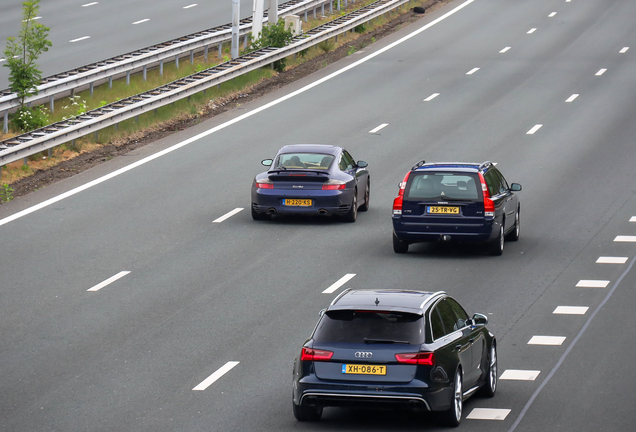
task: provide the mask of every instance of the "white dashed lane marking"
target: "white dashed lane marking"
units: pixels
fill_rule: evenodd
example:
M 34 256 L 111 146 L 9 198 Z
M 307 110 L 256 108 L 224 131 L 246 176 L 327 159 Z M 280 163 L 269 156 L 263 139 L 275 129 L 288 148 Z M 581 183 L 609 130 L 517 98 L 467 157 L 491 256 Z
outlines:
M 525 134 L 531 135 L 538 131 L 543 125 L 542 124 L 538 124 L 534 126 Z
M 510 409 L 504 409 L 482 408 L 476 408 L 471 411 L 471 413 L 465 418 L 469 419 L 486 420 L 504 420 L 511 411 Z
M 548 17 L 552 18 L 553 17 L 557 15 L 557 12 L 553 12 L 549 14 Z
M 610 281 L 606 280 L 581 280 L 576 284 L 576 287 L 599 288 L 606 288 Z
M 354 277 L 357 275 L 355 274 L 347 274 L 341 278 L 329 287 L 321 293 L 325 293 L 329 294 L 334 292 Z
M 553 312 L 553 314 L 577 315 L 584 315 L 590 307 L 576 306 L 558 306 Z
M 615 237 L 614 242 L 636 242 L 636 236 L 616 236 L 616 239 Z
M 370 134 L 374 134 L 376 133 L 387 126 L 389 125 L 386 123 L 384 123 L 369 131 Z
M 511 47 L 507 46 L 509 47 L 506 47 L 499 51 L 499 53 L 504 53 L 511 49 Z
M 87 290 L 87 291 L 92 292 L 98 291 L 99 290 L 112 283 L 126 275 L 130 273 L 130 271 L 122 271 L 117 274 Z
M 606 68 L 603 68 L 601 69 L 594 75 L 599 76 L 600 76 L 604 74 L 607 70 Z
M 623 264 L 627 262 L 628 258 L 629 257 L 614 257 L 602 256 L 597 259 L 596 263 L 613 264 Z
M 150 20 L 151 19 L 144 19 L 131 23 L 134 25 L 146 22 Z
M 198 6 L 198 4 L 190 4 L 192 5 L 184 6 L 183 9 L 187 9 Z
M 87 7 L 92 6 L 98 4 L 98 2 L 93 2 L 89 3 L 81 5 L 81 7 Z
M 630 222 L 636 222 L 636 216 L 632 216 L 629 221 Z
M 533 381 L 537 378 L 541 371 L 531 370 L 520 370 L 508 369 L 500 376 L 499 380 L 512 380 L 529 381 Z
M 202 391 L 208 388 L 212 384 L 241 362 L 235 361 L 229 361 L 224 365 L 195 387 L 191 390 L 196 391 Z
M 441 94 L 439 93 L 434 93 L 430 95 L 430 96 L 423 100 L 423 101 L 427 102 L 432 100 Z
M 561 345 L 567 338 L 563 336 L 534 336 L 528 341 L 528 345 L 543 345 L 556 346 Z
M 87 39 L 91 38 L 89 37 L 91 36 L 84 36 L 82 37 L 68 41 L 71 43 L 77 42 L 80 41 Z
M 243 210 L 245 208 L 237 208 L 233 210 L 218 218 L 213 221 L 213 223 L 219 223 L 224 221 L 227 219 Z
M 578 99 L 579 94 L 572 94 L 565 102 L 569 103 L 574 101 L 577 97 Z
M 475 67 L 477 68 L 474 68 L 467 72 L 466 75 L 471 75 L 478 71 L 481 68 Z
M 535 32 L 537 29 L 538 28 L 534 28 L 530 29 L 527 33 L 527 34 L 531 34 Z
M 629 47 L 624 47 L 618 52 L 622 54 L 627 52 L 629 49 Z

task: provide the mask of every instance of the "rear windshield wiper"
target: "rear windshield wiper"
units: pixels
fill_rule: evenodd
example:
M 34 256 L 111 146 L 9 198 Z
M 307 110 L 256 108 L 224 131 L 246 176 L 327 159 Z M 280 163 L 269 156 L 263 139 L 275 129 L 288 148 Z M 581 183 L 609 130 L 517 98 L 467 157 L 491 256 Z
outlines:
M 409 341 L 405 341 L 386 339 L 374 339 L 364 338 L 364 342 L 370 344 L 410 344 L 410 342 Z

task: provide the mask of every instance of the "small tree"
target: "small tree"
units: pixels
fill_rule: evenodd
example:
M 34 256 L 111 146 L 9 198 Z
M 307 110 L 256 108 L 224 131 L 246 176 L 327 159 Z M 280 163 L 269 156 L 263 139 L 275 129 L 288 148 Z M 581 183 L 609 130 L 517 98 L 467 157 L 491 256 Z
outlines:
M 290 43 L 294 38 L 291 28 L 286 30 L 285 27 L 285 23 L 283 19 L 279 19 L 277 23 L 264 26 L 261 32 L 260 38 L 252 42 L 251 45 L 252 50 L 256 50 L 268 47 L 274 47 L 281 48 Z M 286 64 L 286 58 L 274 62 L 273 66 L 276 71 L 280 72 L 284 71 Z
M 8 37 L 4 52 L 3 52 L 6 62 L 3 66 L 10 69 L 9 81 L 11 90 L 17 94 L 20 100 L 21 111 L 24 106 L 24 102 L 27 97 L 38 93 L 37 86 L 41 81 L 41 73 L 36 62 L 39 56 L 53 45 L 47 38 L 50 29 L 35 20 L 38 13 L 40 0 L 28 0 L 23 3 L 23 18 L 20 32 L 18 37 Z

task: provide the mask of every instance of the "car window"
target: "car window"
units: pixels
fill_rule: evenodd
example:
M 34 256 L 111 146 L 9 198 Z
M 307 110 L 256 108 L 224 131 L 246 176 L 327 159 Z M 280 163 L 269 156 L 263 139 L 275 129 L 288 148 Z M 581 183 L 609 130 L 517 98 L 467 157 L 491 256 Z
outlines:
M 441 317 L 444 328 L 446 334 L 452 333 L 460 328 L 457 322 L 457 318 L 449 302 L 445 299 L 438 303 L 437 308 Z
M 468 315 L 462 307 L 455 300 L 451 298 L 447 298 L 446 301 L 451 307 L 456 317 L 457 324 L 457 328 L 462 328 L 466 326 L 466 323 L 469 318 Z
M 495 169 L 495 171 L 500 181 L 500 193 L 507 193 L 509 189 L 508 183 L 507 182 L 504 177 L 498 169 Z
M 492 197 L 498 195 L 500 190 L 500 182 L 501 184 L 500 178 L 497 177 L 494 169 L 490 169 L 484 174 L 484 178 L 486 182 L 490 196 Z
M 275 167 L 278 169 L 310 169 L 314 170 L 316 169 L 327 170 L 335 158 L 333 155 L 320 154 L 316 153 L 286 153 L 279 155 Z
M 430 317 L 431 331 L 432 329 L 433 339 L 438 339 L 444 336 L 445 333 L 441 318 L 436 307 L 431 312 Z
M 480 183 L 476 174 L 466 173 L 438 172 L 424 172 L 409 176 L 409 180 L 406 187 L 405 195 L 405 199 L 417 200 L 438 198 L 455 199 L 478 200 L 481 195 L 477 187 Z
M 331 342 L 364 343 L 365 339 L 403 341 L 413 344 L 420 344 L 424 342 L 422 327 L 422 316 L 417 314 L 405 313 L 362 311 L 344 310 L 340 311 L 329 311 L 324 314 L 316 328 L 313 338 L 318 342 Z
M 341 160 L 340 158 L 339 166 L 342 171 L 350 170 L 354 168 L 355 162 L 354 160 L 346 150 L 344 150 L 341 155 Z

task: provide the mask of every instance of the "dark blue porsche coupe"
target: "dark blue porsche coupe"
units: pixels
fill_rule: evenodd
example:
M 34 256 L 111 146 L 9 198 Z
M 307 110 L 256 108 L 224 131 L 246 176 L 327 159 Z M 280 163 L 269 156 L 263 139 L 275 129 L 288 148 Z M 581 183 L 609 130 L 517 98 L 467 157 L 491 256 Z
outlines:
M 369 209 L 370 180 L 366 161 L 357 161 L 343 148 L 330 145 L 306 144 L 296 144 L 282 147 L 274 159 L 263 159 L 262 164 L 269 167 L 268 171 L 258 174 L 254 179 L 251 192 L 251 212 L 254 220 L 265 220 L 276 214 L 297 214 L 338 216 L 349 222 L 355 222 L 358 210 L 365 211 Z

